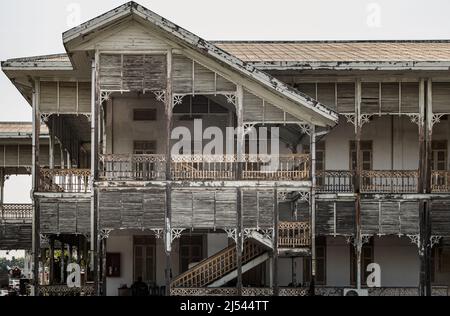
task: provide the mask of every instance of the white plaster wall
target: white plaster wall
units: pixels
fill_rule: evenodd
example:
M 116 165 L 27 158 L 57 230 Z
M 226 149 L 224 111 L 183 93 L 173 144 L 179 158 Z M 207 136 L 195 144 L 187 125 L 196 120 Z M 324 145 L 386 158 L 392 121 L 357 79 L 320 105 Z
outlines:
M 418 168 L 418 127 L 414 124 L 406 117 L 391 117 L 383 116 L 381 117 L 374 117 L 372 121 L 364 125 L 362 132 L 362 140 L 371 140 L 373 143 L 373 170 L 403 169 L 408 170 Z M 326 169 L 331 170 L 348 170 L 350 165 L 350 141 L 355 140 L 355 131 L 353 125 L 345 121 L 345 118 L 341 117 L 340 124 L 324 139 L 326 148 Z
M 207 256 L 210 257 L 221 251 L 229 246 L 229 242 L 228 239 L 227 234 L 223 233 L 210 233 L 212 234 L 207 234 Z
M 279 286 L 284 287 L 288 287 L 293 281 L 293 273 L 295 273 L 295 278 L 298 284 L 303 282 L 303 258 L 294 258 L 293 260 L 290 258 L 279 258 L 278 265 L 278 278 Z
M 376 238 L 374 241 L 374 256 L 375 262 L 381 266 L 381 283 L 382 287 L 419 287 L 419 278 L 420 264 L 417 246 L 411 243 L 411 241 L 407 238 L 399 238 L 395 236 Z
M 119 278 L 107 278 L 107 296 L 118 296 L 118 289 L 121 285 L 126 284 L 129 288 L 133 282 L 133 235 L 126 235 L 124 236 L 110 236 L 107 242 L 107 252 L 114 253 L 121 253 L 121 273 Z

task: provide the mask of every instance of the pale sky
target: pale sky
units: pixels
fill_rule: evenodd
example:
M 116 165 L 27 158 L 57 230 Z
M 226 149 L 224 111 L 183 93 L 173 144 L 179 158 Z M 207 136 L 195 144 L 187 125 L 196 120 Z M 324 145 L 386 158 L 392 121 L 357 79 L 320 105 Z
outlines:
M 450 39 L 450 23 L 447 16 L 450 11 L 450 1 L 446 0 L 264 0 L 232 0 L 222 1 L 200 0 L 143 0 L 137 2 L 177 24 L 206 39 L 213 40 L 333 40 L 354 39 L 363 40 L 386 39 Z M 64 52 L 61 36 L 64 31 L 70 29 L 78 11 L 81 23 L 126 2 L 122 0 L 2 0 L 0 4 L 0 60 L 11 58 Z M 0 121 L 31 121 L 31 112 L 30 107 L 5 76 L 0 73 Z M 14 177 L 6 182 L 5 202 L 29 202 L 30 177 Z

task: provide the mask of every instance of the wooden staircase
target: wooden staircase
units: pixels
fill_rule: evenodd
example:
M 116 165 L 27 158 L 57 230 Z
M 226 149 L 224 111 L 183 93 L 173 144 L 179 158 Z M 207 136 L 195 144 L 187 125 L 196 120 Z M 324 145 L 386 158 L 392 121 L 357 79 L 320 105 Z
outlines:
M 199 288 L 206 287 L 212 284 L 216 285 L 222 283 L 220 280 L 224 278 L 230 281 L 233 277 L 233 273 L 237 270 L 236 244 L 231 246 L 216 254 L 204 260 L 189 270 L 179 276 L 172 281 L 171 286 L 173 288 Z M 243 268 L 246 267 L 247 271 L 252 267 L 252 262 L 254 261 L 256 265 L 262 262 L 268 258 L 267 250 L 263 247 L 249 240 L 245 242 L 244 241 L 242 258 Z

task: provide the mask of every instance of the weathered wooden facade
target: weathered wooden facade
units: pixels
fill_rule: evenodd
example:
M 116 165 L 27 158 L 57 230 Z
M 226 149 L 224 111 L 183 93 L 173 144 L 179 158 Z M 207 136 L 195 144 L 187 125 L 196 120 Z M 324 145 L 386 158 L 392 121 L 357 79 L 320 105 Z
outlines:
M 2 63 L 3 70 L 33 107 L 32 144 L 22 150 L 17 141 L 4 145 L 3 170 L 23 168 L 33 175 L 33 205 L 32 248 L 37 276 L 40 261 L 53 263 L 55 246 L 68 250 L 68 261 L 76 260 L 81 263 L 97 294 L 116 294 L 120 282 L 129 283 L 140 277 L 159 286 L 168 295 L 301 295 L 326 293 L 324 278 L 328 249 L 324 246 L 344 237 L 350 246 L 353 283 L 347 287 L 364 288 L 369 247 L 383 238 L 408 238 L 417 245 L 420 261 L 419 282 L 414 285 L 422 295 L 432 295 L 432 265 L 437 259 L 434 253 L 438 246 L 441 264 L 445 265 L 446 242 L 450 235 L 450 171 L 448 157 L 449 126 L 445 126 L 450 110 L 450 77 L 447 73 L 450 56 L 442 57 L 450 43 L 416 42 L 305 42 L 279 43 L 207 42 L 135 3 L 130 2 L 63 34 L 67 54 L 8 60 Z M 195 134 L 199 119 L 205 128 L 216 127 L 225 134 L 227 127 L 234 127 L 233 145 L 220 154 L 202 154 L 207 142 L 192 141 L 192 152 L 174 153 L 172 131 L 182 127 Z M 267 161 L 249 154 L 248 141 L 252 127 L 279 127 L 278 169 L 264 172 Z M 48 126 L 48 137 L 43 137 L 42 125 Z M 357 48 L 364 53 L 357 55 L 348 52 Z M 54 285 L 55 273 L 51 267 L 50 280 Z M 51 287 L 45 286 L 41 293 L 51 293 Z M 273 50 L 285 53 L 282 59 Z M 423 50 L 431 47 L 432 51 L 426 55 Z M 7 247 L 23 247 L 6 243 Z

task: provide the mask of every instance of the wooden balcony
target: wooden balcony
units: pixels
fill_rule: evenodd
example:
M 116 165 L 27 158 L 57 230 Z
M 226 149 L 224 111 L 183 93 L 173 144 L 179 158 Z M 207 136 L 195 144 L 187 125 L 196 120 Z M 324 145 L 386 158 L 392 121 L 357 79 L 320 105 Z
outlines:
M 246 155 L 242 162 L 238 160 L 236 155 L 180 155 L 172 156 L 171 163 L 171 178 L 176 181 L 211 181 L 215 180 L 222 181 L 239 179 L 243 180 L 264 181 L 300 181 L 309 180 L 310 172 L 309 155 L 285 155 L 274 157 L 277 164 L 273 171 L 270 167 L 269 156 L 254 156 Z M 166 159 L 164 155 L 102 155 L 100 159 L 100 179 L 108 181 L 158 181 L 166 179 Z
M 0 222 L 31 222 L 33 214 L 32 204 L 4 204 L 0 206 Z
M 310 223 L 306 222 L 279 222 L 278 243 L 278 247 L 281 248 L 295 249 L 307 247 L 311 246 L 311 227 Z
M 90 192 L 90 185 L 91 171 L 88 169 L 41 169 L 40 185 L 39 190 L 41 192 L 71 193 L 86 193 Z
M 354 191 L 354 184 L 353 182 L 354 172 L 350 170 L 327 170 L 325 171 L 317 171 L 316 174 L 317 191 L 325 193 L 348 193 Z
M 416 170 L 372 170 L 368 171 L 363 171 L 361 175 L 361 192 L 365 193 L 406 194 L 413 194 L 418 192 L 419 172 Z M 329 170 L 325 171 L 318 171 L 316 176 L 317 186 L 317 191 L 323 193 L 349 193 L 354 192 L 354 186 L 353 181 L 354 172 L 349 170 Z M 450 171 L 432 171 L 431 184 L 432 193 L 450 193 Z
M 431 182 L 432 180 L 431 189 L 432 187 L 432 192 L 437 193 L 449 193 L 450 191 L 450 171 L 433 171 L 432 173 L 432 177 Z
M 101 180 L 114 181 L 141 181 L 164 180 L 166 179 L 166 159 L 165 155 L 120 155 L 114 154 L 116 155 L 100 155 L 100 165 L 99 176 Z

